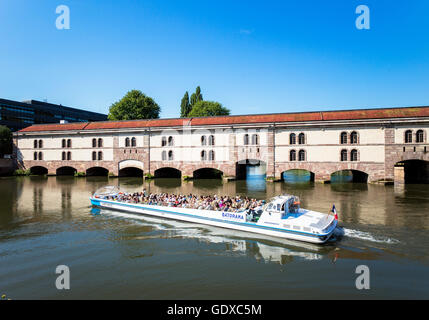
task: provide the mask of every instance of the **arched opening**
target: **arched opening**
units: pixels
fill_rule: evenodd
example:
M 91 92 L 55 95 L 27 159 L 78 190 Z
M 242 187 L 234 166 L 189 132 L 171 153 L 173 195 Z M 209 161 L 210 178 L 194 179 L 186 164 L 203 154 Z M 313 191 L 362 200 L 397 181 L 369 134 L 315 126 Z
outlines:
M 101 167 L 92 167 L 86 170 L 86 176 L 108 176 L 109 171 L 108 170 L 108 169 Z
M 346 183 L 350 182 L 361 183 L 367 183 L 368 179 L 368 174 L 364 172 L 357 170 L 341 170 L 331 174 L 331 183 Z
M 139 168 L 133 167 L 125 167 L 127 168 L 120 169 L 119 172 L 119 177 L 143 177 L 143 170 Z
M 219 170 L 212 168 L 200 168 L 202 169 L 195 170 L 193 173 L 193 178 L 196 179 L 221 179 L 223 174 L 223 172 Z
M 245 159 L 247 160 L 243 160 L 236 163 L 236 178 L 239 179 L 247 179 L 245 180 L 252 179 L 265 179 L 266 175 L 266 164 L 264 161 L 253 159 Z
M 402 172 L 403 182 L 407 184 L 429 184 L 429 162 L 422 160 L 405 160 L 407 161 L 398 162 L 395 166 L 395 173 L 399 168 Z M 396 176 L 395 179 L 396 181 Z
M 303 169 L 293 169 L 285 171 L 282 174 L 282 180 L 288 183 L 300 183 L 313 182 L 315 176 L 313 172 Z
M 44 175 L 48 174 L 48 169 L 44 167 L 40 166 L 35 166 L 30 168 L 30 173 L 33 175 Z
M 162 168 L 155 170 L 154 174 L 155 176 L 155 178 L 181 178 L 181 171 L 177 169 L 169 167 L 166 167 Z
M 56 170 L 56 175 L 59 176 L 74 176 L 74 174 L 78 171 L 75 168 L 67 166 L 63 166 L 65 167 L 61 167 Z

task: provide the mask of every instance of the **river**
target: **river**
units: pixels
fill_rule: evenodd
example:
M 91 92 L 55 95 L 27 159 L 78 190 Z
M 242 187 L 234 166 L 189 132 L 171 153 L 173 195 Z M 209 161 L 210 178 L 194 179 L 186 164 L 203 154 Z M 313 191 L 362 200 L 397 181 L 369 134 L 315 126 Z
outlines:
M 158 179 L 149 183 L 137 178 L 75 177 L 2 177 L 0 183 L 0 293 L 12 299 L 374 299 L 429 299 L 429 185 L 407 185 L 400 187 L 351 183 L 316 184 L 311 182 L 291 183 L 267 183 L 263 180 L 254 179 L 224 183 L 220 180 L 199 180 L 184 182 L 179 179 Z M 99 212 L 92 210 L 88 198 L 96 189 L 108 184 L 118 185 L 126 191 L 140 191 L 143 187 L 152 192 L 241 195 L 264 199 L 283 193 L 291 193 L 301 197 L 302 207 L 327 213 L 335 203 L 342 229 L 337 230 L 335 238 L 324 246 L 283 240 L 223 229 L 104 210 Z M 55 272 L 57 265 L 67 265 L 70 271 L 70 290 L 58 290 L 55 285 L 58 276 Z M 368 265 L 370 289 L 357 290 L 355 283 L 358 276 L 356 268 L 360 265 Z

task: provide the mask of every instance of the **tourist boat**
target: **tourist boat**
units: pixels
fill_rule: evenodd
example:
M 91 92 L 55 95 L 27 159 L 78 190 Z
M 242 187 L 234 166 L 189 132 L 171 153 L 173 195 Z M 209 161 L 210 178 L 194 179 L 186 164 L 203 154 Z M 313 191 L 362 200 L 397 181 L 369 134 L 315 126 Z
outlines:
M 325 243 L 332 235 L 338 223 L 338 215 L 326 214 L 301 208 L 299 198 L 292 195 L 280 195 L 273 198 L 262 207 L 258 208 L 251 212 L 244 209 L 233 212 L 206 210 L 138 203 L 133 203 L 111 199 L 123 194 L 119 189 L 113 186 L 107 186 L 96 191 L 90 199 L 93 206 L 107 209 L 116 210 L 190 222 L 226 228 L 267 235 L 282 238 L 315 243 Z

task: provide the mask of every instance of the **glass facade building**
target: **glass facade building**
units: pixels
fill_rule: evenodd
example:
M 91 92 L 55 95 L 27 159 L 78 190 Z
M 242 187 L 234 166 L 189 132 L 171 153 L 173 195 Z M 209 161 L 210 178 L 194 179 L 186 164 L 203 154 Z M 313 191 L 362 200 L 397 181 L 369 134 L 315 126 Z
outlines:
M 66 120 L 68 122 L 82 122 L 103 121 L 107 121 L 107 115 L 63 106 L 35 100 L 31 100 L 21 102 L 3 99 L 0 99 L 0 125 L 4 125 L 8 127 L 14 132 L 34 124 L 58 123 L 62 120 Z

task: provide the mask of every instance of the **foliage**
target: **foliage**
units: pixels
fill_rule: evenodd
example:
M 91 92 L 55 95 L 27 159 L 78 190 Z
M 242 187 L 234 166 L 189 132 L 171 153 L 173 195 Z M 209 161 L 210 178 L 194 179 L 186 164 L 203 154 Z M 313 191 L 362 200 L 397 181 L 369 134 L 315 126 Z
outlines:
M 188 117 L 195 117 L 216 116 L 230 115 L 230 110 L 222 106 L 219 102 L 207 101 L 198 101 L 193 107 L 191 111 L 188 115 Z
M 2 156 L 5 154 L 11 154 L 13 150 L 12 132 L 11 131 L 8 127 L 1 125 L 0 126 L 0 156 Z
M 116 102 L 110 106 L 108 118 L 110 120 L 125 120 L 148 119 L 155 119 L 159 118 L 160 108 L 158 104 L 151 98 L 147 96 L 139 90 L 132 90 L 126 93 L 126 94 L 120 101 Z
M 14 177 L 15 176 L 29 176 L 31 173 L 30 169 L 25 169 L 27 170 L 22 169 L 18 169 L 13 172 Z
M 189 95 L 187 91 L 186 92 L 184 96 L 181 101 L 181 113 L 180 117 L 187 117 L 187 116 L 191 110 L 192 107 L 191 106 L 189 100 Z
M 189 100 L 189 95 L 187 91 L 181 101 L 181 117 L 188 117 L 192 109 L 195 104 L 201 101 L 203 101 L 203 97 L 202 95 L 200 86 L 199 85 L 196 89 L 195 94 L 194 92 L 191 96 L 190 101 Z
M 86 175 L 86 173 L 84 172 L 75 172 L 74 175 L 76 177 L 85 177 Z
M 149 180 L 154 178 L 155 176 L 150 173 L 145 173 L 147 174 L 144 174 L 145 179 Z

